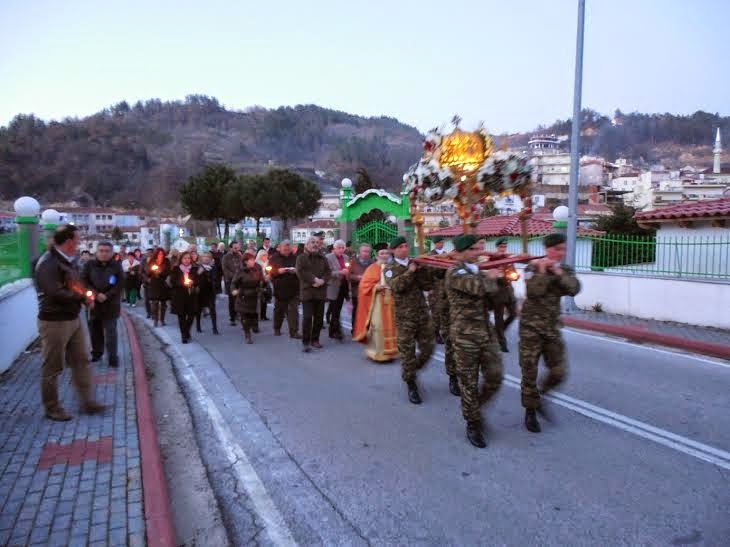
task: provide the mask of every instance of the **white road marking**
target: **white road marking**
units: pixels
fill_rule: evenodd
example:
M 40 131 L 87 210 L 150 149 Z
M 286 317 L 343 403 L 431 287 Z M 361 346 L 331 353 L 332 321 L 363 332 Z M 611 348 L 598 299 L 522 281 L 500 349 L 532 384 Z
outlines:
M 644 438 L 728 470 L 730 470 L 730 452 L 707 445 L 608 410 L 560 393 L 554 392 L 545 397 L 559 405 L 600 422 Z M 505 373 L 503 384 L 516 389 L 520 389 L 521 379 Z M 444 362 L 446 356 L 440 351 L 436 351 L 433 356 L 436 361 Z
M 719 366 L 725 368 L 730 368 L 730 363 L 724 362 L 717 360 L 697 356 L 687 353 L 660 348 L 650 345 L 639 344 L 617 339 L 608 334 L 602 335 L 584 332 L 571 327 L 565 327 L 564 330 L 576 335 L 597 339 L 621 345 L 631 346 L 633 348 L 637 348 L 656 352 L 675 357 L 682 357 L 695 360 L 704 363 Z
M 160 329 L 154 332 L 168 343 L 170 349 L 176 353 L 179 360 L 183 365 L 180 371 L 183 378 L 188 384 L 199 402 L 206 411 L 211 421 L 217 438 L 238 480 L 246 491 L 255 509 L 257 516 L 263 524 L 267 535 L 274 545 L 291 546 L 297 545 L 285 521 L 267 491 L 241 446 L 236 442 L 226 421 L 202 385 L 188 362 L 164 330 Z

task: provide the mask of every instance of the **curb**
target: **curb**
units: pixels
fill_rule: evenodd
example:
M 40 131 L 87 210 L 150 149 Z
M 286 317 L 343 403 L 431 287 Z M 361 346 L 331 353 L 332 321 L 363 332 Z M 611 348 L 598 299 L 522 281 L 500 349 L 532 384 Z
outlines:
M 653 343 L 669 347 L 686 350 L 709 356 L 730 360 L 730 346 L 708 342 L 698 341 L 654 332 L 638 327 L 622 326 L 599 323 L 587 320 L 577 319 L 562 315 L 561 320 L 565 326 L 619 336 L 633 341 Z
M 175 537 L 170 510 L 169 498 L 165 479 L 154 417 L 144 365 L 142 350 L 133 324 L 127 313 L 123 312 L 122 316 L 128 335 L 133 365 L 137 419 L 140 449 L 140 459 L 142 479 L 147 543 L 150 547 L 175 547 Z

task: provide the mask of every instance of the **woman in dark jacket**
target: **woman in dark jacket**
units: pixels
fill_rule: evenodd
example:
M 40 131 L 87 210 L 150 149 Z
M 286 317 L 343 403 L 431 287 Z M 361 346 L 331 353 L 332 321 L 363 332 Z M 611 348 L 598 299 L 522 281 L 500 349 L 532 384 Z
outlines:
M 205 252 L 201 257 L 201 261 L 197 268 L 199 288 L 198 293 L 198 304 L 196 318 L 196 322 L 197 332 L 202 332 L 201 325 L 201 314 L 206 307 L 209 311 L 213 328 L 213 334 L 218 336 L 216 306 L 216 289 L 220 284 L 213 258 L 211 252 Z
M 190 330 L 197 311 L 197 299 L 198 277 L 197 268 L 192 267 L 192 261 L 190 252 L 185 252 L 180 255 L 179 264 L 172 269 L 170 276 L 170 285 L 172 289 L 172 312 L 177 315 L 181 334 L 182 342 L 185 344 L 191 340 Z
M 145 271 L 145 275 L 148 281 L 147 289 L 151 306 L 151 310 L 154 321 L 155 328 L 160 324 L 165 325 L 166 302 L 169 298 L 169 288 L 167 284 L 167 279 L 170 273 L 171 268 L 169 260 L 166 258 L 164 249 L 158 247 L 154 253 L 152 259 L 146 263 Z
M 243 256 L 244 267 L 235 275 L 231 284 L 232 290 L 231 294 L 236 296 L 235 310 L 240 314 L 246 342 L 249 344 L 253 343 L 251 331 L 258 332 L 258 304 L 260 291 L 264 283 L 263 271 L 257 266 L 254 254 L 247 252 Z

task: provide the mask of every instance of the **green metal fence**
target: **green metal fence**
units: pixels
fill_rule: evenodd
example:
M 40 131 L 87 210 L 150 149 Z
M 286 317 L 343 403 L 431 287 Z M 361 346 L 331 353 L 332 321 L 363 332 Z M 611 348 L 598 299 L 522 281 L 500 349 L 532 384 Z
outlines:
M 5 234 L 0 234 L 0 286 L 4 285 L 22 278 L 24 273 L 21 263 L 21 245 L 20 234 L 16 232 Z
M 638 274 L 726 280 L 730 278 L 730 236 L 663 236 L 659 234 L 655 236 L 613 235 L 609 234 L 601 237 L 579 237 L 576 252 L 576 266 L 577 270 L 615 273 Z

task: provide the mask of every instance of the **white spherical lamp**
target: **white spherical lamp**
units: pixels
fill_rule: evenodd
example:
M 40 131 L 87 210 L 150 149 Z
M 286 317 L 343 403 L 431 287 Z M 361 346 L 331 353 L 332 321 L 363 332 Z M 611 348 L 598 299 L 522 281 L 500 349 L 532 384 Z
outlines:
M 40 203 L 35 199 L 28 196 L 24 196 L 17 199 L 14 203 L 14 209 L 18 217 L 33 217 L 37 216 L 40 210 Z
M 554 221 L 559 222 L 567 222 L 569 215 L 569 207 L 562 205 L 560 205 L 553 210 L 553 217 Z
M 57 210 L 53 209 L 46 209 L 41 216 L 41 220 L 43 224 L 50 225 L 56 225 L 59 223 L 61 215 Z
M 351 179 L 347 178 L 345 178 L 341 181 L 341 185 L 343 189 L 346 189 L 351 188 L 353 183 L 352 183 Z

